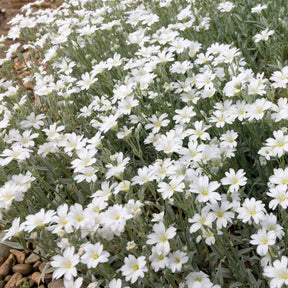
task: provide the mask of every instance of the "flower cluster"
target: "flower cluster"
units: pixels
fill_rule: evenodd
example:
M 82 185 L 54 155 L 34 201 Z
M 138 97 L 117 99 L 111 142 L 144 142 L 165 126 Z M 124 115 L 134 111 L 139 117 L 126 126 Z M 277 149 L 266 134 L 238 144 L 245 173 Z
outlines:
M 32 3 L 22 8 L 24 14 L 11 19 L 12 29 L 0 40 L 24 38 L 26 54 L 17 56 L 25 65 L 25 73 L 16 79 L 10 71 L 20 42 L 4 50 L 0 60 L 2 78 L 0 82 L 0 199 L 2 238 L 34 241 L 50 260 L 53 279 L 63 278 L 65 288 L 78 287 L 84 284 L 89 287 L 163 287 L 214 288 L 239 285 L 280 287 L 287 282 L 287 244 L 288 170 L 287 166 L 288 138 L 287 128 L 288 110 L 287 98 L 288 68 L 279 64 L 286 54 L 276 45 L 284 25 L 280 20 L 288 13 L 288 7 L 280 9 L 281 0 L 275 0 L 275 4 L 242 7 L 237 1 L 195 1 L 189 0 L 119 1 L 69 0 L 54 10 L 35 9 Z M 266 9 L 278 15 L 271 23 Z M 271 55 L 265 45 L 271 45 Z

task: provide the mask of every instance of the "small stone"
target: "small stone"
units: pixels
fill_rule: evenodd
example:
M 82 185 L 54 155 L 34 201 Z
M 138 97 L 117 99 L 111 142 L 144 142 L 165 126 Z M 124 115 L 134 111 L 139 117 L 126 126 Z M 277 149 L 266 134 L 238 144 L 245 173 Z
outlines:
M 9 273 L 12 267 L 15 262 L 15 256 L 12 254 L 9 255 L 9 256 L 3 264 L 1 265 L 0 270 L 0 278 L 2 279 L 6 277 Z
M 23 277 L 25 278 L 22 278 L 16 282 L 16 286 L 18 287 L 24 283 L 24 282 L 28 282 L 29 280 L 28 281 L 27 277 Z
M 48 288 L 64 288 L 64 286 L 63 279 L 58 279 L 53 281 L 52 281 L 48 284 Z
M 42 263 L 41 261 L 37 261 L 37 262 L 33 264 L 33 271 L 39 271 L 40 269 L 39 268 Z
M 40 260 L 40 256 L 38 254 L 32 253 L 29 257 L 25 259 L 25 263 L 28 264 L 33 264 Z
M 3 244 L 0 244 L 0 256 L 4 257 L 6 260 L 10 254 L 10 249 L 12 249 L 8 246 Z
M 24 277 L 23 276 L 21 273 L 16 272 L 16 273 L 12 275 L 11 279 L 8 281 L 4 287 L 5 288 L 10 288 L 15 287 L 17 282 Z
M 31 278 L 36 284 L 37 282 L 38 286 L 41 281 L 41 273 L 39 272 L 34 272 L 31 276 Z
M 25 249 L 23 252 L 25 255 L 25 257 L 29 256 L 31 253 L 29 250 Z
M 48 269 L 49 267 L 50 269 L 51 265 L 44 262 L 43 261 L 39 267 L 39 271 L 42 273 L 45 268 L 46 265 L 48 265 Z
M 12 271 L 15 273 L 18 272 L 24 275 L 27 275 L 31 273 L 33 269 L 31 265 L 29 264 L 17 264 L 12 267 Z
M 47 282 L 47 283 L 51 281 L 52 279 L 52 275 L 54 274 L 50 273 L 46 273 L 44 277 L 45 282 Z
M 42 9 L 51 8 L 51 4 L 49 3 L 43 2 L 42 1 L 41 6 Z
M 2 256 L 0 256 L 0 266 L 5 262 L 6 258 Z
M 19 264 L 23 264 L 25 260 L 25 253 L 15 249 L 11 249 L 10 252 L 15 255 L 16 259 Z
M 12 275 L 7 275 L 4 279 L 5 282 L 7 282 L 11 279 Z

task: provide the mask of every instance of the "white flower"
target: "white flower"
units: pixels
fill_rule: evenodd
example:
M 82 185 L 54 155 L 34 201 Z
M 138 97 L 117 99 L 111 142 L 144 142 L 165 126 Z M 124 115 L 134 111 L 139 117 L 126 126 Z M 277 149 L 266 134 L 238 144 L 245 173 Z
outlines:
M 228 1 L 222 3 L 220 3 L 217 8 L 222 12 L 230 12 L 235 6 L 232 2 Z
M 112 279 L 109 283 L 109 288 L 121 288 L 122 286 L 122 280 L 120 279 Z M 89 287 L 90 286 L 86 287 L 89 288 Z M 126 288 L 125 286 L 124 288 Z M 128 286 L 127 288 L 129 288 Z
M 203 240 L 203 238 L 205 239 L 205 243 L 210 246 L 214 244 L 215 244 L 216 239 L 215 238 L 214 234 L 211 229 L 207 229 L 203 228 L 201 232 L 202 232 L 202 236 L 200 235 L 196 238 L 196 242 L 198 243 Z
M 273 231 L 275 234 L 277 238 L 282 239 L 285 233 L 284 234 L 283 228 L 278 224 L 277 223 L 277 218 L 274 214 L 270 213 L 271 214 L 266 214 L 265 217 L 262 218 L 260 223 L 261 227 L 266 229 L 268 231 Z
M 144 277 L 144 273 L 148 271 L 147 267 L 146 266 L 146 261 L 144 256 L 141 256 L 137 258 L 133 255 L 129 254 L 128 257 L 125 257 L 124 262 L 125 263 L 121 268 L 122 275 L 125 276 L 125 280 L 127 281 L 131 281 L 132 284 L 136 282 L 139 277 L 142 278 Z
M 30 215 L 26 216 L 26 220 L 27 221 L 23 222 L 24 228 L 24 230 L 30 232 L 37 227 L 41 227 L 50 222 L 51 222 L 55 213 L 56 212 L 52 210 L 48 210 L 46 213 L 43 207 L 39 212 L 33 215 Z
M 49 126 L 49 129 L 43 129 L 43 132 L 45 132 L 49 140 L 55 140 L 59 138 L 61 134 L 59 132 L 63 131 L 66 128 L 64 127 L 66 126 L 62 125 L 58 127 L 55 126 L 58 124 L 54 123 Z
M 195 116 L 197 114 L 193 111 L 193 107 L 189 106 L 187 106 L 182 109 L 177 109 L 174 111 L 178 114 L 173 117 L 173 120 L 178 124 L 182 124 L 189 123 L 191 121 L 191 117 Z
M 34 112 L 32 112 L 26 119 L 28 120 L 25 120 L 21 121 L 20 126 L 21 124 L 21 128 L 25 129 L 33 127 L 33 128 L 38 129 L 45 124 L 44 123 L 41 119 L 45 119 L 47 117 L 43 114 L 40 114 L 36 116 Z
M 255 198 L 248 199 L 250 198 L 246 198 L 241 208 L 240 206 L 237 211 L 238 213 L 238 218 L 242 220 L 245 224 L 247 221 L 250 225 L 251 223 L 251 218 L 254 220 L 257 225 L 264 216 L 265 208 L 265 206 L 260 199 L 257 202 Z
M 179 272 L 181 271 L 182 267 L 182 265 L 188 262 L 189 258 L 186 253 L 178 250 L 179 251 L 173 252 L 173 253 L 169 255 L 168 262 L 168 267 L 171 269 L 172 273 Z
M 88 268 L 94 268 L 100 263 L 104 263 L 108 261 L 108 257 L 111 255 L 106 251 L 103 251 L 103 245 L 99 242 L 98 242 L 94 244 L 87 243 L 84 248 L 85 253 L 81 258 L 81 262 L 87 265 Z
M 197 74 L 196 79 L 196 85 L 197 89 L 205 88 L 209 87 L 213 87 L 214 86 L 213 81 L 215 79 L 216 75 L 209 69 L 208 69 L 203 73 L 201 73 Z
M 103 219 L 105 219 L 103 224 L 111 229 L 114 234 L 118 236 L 122 233 L 124 232 L 126 223 L 127 220 L 133 217 L 133 215 L 129 214 L 127 208 L 122 206 L 123 205 L 116 204 L 114 205 L 109 207 L 103 214 Z
M 274 81 L 275 82 L 271 85 L 275 88 L 286 88 L 286 84 L 288 83 L 288 66 L 285 66 L 281 71 L 277 71 L 273 72 L 272 77 L 271 75 L 270 80 Z
M 262 31 L 261 32 L 261 33 L 255 35 L 254 38 L 254 42 L 257 43 L 261 41 L 267 41 L 270 35 L 273 35 L 275 31 L 273 30 L 268 30 L 268 28 Z
M 284 131 L 279 130 L 278 131 L 274 131 L 273 134 L 274 138 L 268 138 L 266 141 L 266 146 L 267 146 L 272 149 L 273 156 L 277 156 L 279 157 L 283 156 L 285 152 L 288 152 L 288 135 L 284 135 L 283 132 Z
M 272 267 L 271 265 L 264 267 L 264 276 L 272 279 L 270 282 L 270 288 L 280 288 L 284 285 L 282 284 L 288 285 L 288 269 L 287 265 L 288 263 L 288 259 L 286 256 L 282 256 L 280 260 L 276 260 L 274 261 Z
M 162 127 L 166 127 L 170 122 L 170 120 L 166 119 L 164 119 L 168 117 L 168 115 L 166 112 L 158 117 L 155 115 L 151 115 L 153 116 L 147 119 L 152 123 L 150 123 L 145 125 L 146 130 L 147 129 L 151 129 L 152 127 L 152 132 L 155 133 L 159 132 L 160 128 Z
M 279 204 L 283 209 L 286 209 L 288 205 L 288 194 L 286 185 L 279 185 L 273 188 L 270 188 L 269 192 L 267 192 L 267 195 L 273 198 L 275 198 L 269 202 L 269 208 L 272 208 L 270 209 L 275 210 Z
M 79 151 L 78 150 L 77 154 L 79 158 L 80 159 L 76 159 L 71 162 L 72 166 L 73 169 L 74 167 L 74 172 L 80 172 L 84 169 L 83 168 L 90 166 L 96 162 L 95 153 L 96 155 L 97 151 L 96 149 L 86 150 L 88 149 L 83 149 Z
M 87 71 L 86 73 L 81 75 L 81 80 L 78 81 L 77 84 L 80 88 L 82 90 L 87 90 L 99 79 L 97 78 L 93 75 L 90 75 Z
M 151 221 L 152 222 L 162 222 L 164 221 L 163 216 L 164 218 L 164 211 L 162 212 L 158 213 L 160 214 L 154 213 L 153 213 L 152 217 L 153 215 L 153 217 Z
M 231 125 L 236 117 L 231 113 L 228 111 L 221 111 L 217 110 L 215 111 L 214 111 L 212 116 L 211 116 L 209 121 L 217 124 L 215 124 L 217 128 L 223 128 L 226 123 Z
M 235 169 L 230 168 L 229 171 L 230 172 L 225 172 L 225 176 L 227 177 L 222 178 L 221 181 L 222 185 L 230 185 L 229 187 L 229 191 L 232 192 L 236 192 L 239 190 L 240 186 L 242 186 L 246 185 L 247 181 L 247 178 L 243 175 L 245 175 L 245 173 L 243 169 L 238 170 L 236 174 L 234 170 Z
M 193 218 L 189 218 L 188 221 L 190 223 L 194 223 L 190 228 L 190 233 L 193 233 L 199 230 L 199 229 L 203 229 L 205 225 L 206 226 L 211 227 L 214 220 L 215 220 L 215 216 L 213 213 L 209 212 L 210 210 L 211 209 L 207 206 L 206 206 L 201 210 L 201 214 L 198 214 L 198 213 L 193 216 Z
M 154 180 L 155 176 L 153 173 L 153 170 L 148 168 L 149 167 L 144 166 L 143 168 L 139 168 L 138 171 L 138 175 L 133 177 L 132 180 L 132 185 L 133 185 L 137 184 L 142 185 L 153 180 Z
M 274 169 L 274 173 L 273 175 L 269 177 L 269 182 L 276 185 L 284 185 L 286 188 L 288 184 L 288 167 L 287 167 L 283 170 L 282 168 Z
M 263 5 L 259 4 L 251 9 L 251 13 L 256 13 L 260 14 L 262 10 L 263 10 L 267 8 L 267 5 Z
M 58 206 L 57 211 L 57 217 L 56 215 L 52 217 L 52 222 L 56 223 L 56 224 L 49 227 L 50 231 L 51 229 L 53 233 L 57 233 L 64 228 L 64 229 L 67 233 L 71 233 L 73 230 L 71 223 L 69 223 L 68 214 L 68 206 L 65 202 L 65 204 Z
M 251 235 L 252 240 L 249 242 L 253 245 L 258 245 L 257 248 L 257 253 L 261 256 L 265 256 L 268 252 L 269 246 L 271 246 L 275 244 L 276 240 L 276 235 L 274 231 L 265 231 L 267 230 L 263 228 L 258 230 L 257 234 L 255 234 Z
M 133 250 L 136 246 L 135 242 L 134 241 L 130 241 L 128 242 L 127 243 L 126 248 L 129 252 L 129 250 Z
M 79 255 L 75 254 L 74 253 L 74 247 L 69 247 L 67 248 L 66 248 L 63 254 L 63 256 L 59 255 L 57 255 L 52 258 L 54 260 L 51 262 L 51 266 L 57 268 L 53 273 L 53 279 L 57 279 L 63 276 L 68 280 L 71 280 L 74 275 L 74 278 L 77 274 L 77 270 L 75 266 L 79 263 Z
M 170 69 L 171 73 L 174 73 L 185 74 L 187 70 L 191 69 L 193 66 L 192 62 L 190 62 L 186 60 L 186 61 L 181 62 L 177 61 L 173 63 Z
M 282 97 L 278 99 L 277 105 L 275 104 L 272 105 L 271 110 L 275 111 L 273 112 L 276 112 L 271 114 L 271 118 L 276 122 L 278 122 L 282 120 L 283 119 L 287 120 L 288 118 L 288 109 L 287 98 L 282 98 Z M 275 83 L 271 84 L 274 86 Z M 287 83 L 283 84 L 286 85 L 286 84 Z
M 208 204 L 212 211 L 210 212 L 214 217 L 216 219 L 216 223 L 217 229 L 222 229 L 222 228 L 227 226 L 228 223 L 232 223 L 233 222 L 232 218 L 234 217 L 234 212 L 228 210 L 231 209 L 233 206 L 233 204 L 227 201 L 223 201 L 220 207 L 218 203 Z
M 38 133 L 34 133 L 31 135 L 32 130 L 25 130 L 21 136 L 20 133 L 18 133 L 13 137 L 13 141 L 15 141 L 15 142 L 12 146 L 12 147 L 19 144 L 26 148 L 31 147 L 29 146 L 34 146 L 35 143 L 34 142 L 32 139 L 36 138 L 40 135 Z
M 238 134 L 233 130 L 228 130 L 226 133 L 221 135 L 220 139 L 222 142 L 221 141 L 221 146 L 226 147 L 233 148 L 237 146 L 237 144 L 236 140 L 238 136 Z
M 8 230 L 4 230 L 5 233 L 3 238 L 0 240 L 5 241 L 6 239 L 10 240 L 11 238 L 12 237 L 17 236 L 23 229 L 24 228 L 22 224 L 20 226 L 20 217 L 18 217 L 14 219 L 9 229 Z
M 208 140 L 210 139 L 210 135 L 206 132 L 205 131 L 210 128 L 210 125 L 205 125 L 204 121 L 197 121 L 193 123 L 195 124 L 194 125 L 195 129 L 191 129 L 191 133 L 192 133 L 190 137 L 189 138 L 189 142 L 192 141 L 190 142 L 194 141 L 199 138 L 202 140 Z
M 0 207 L 6 209 L 6 210 L 10 209 L 11 206 L 13 201 L 22 201 L 24 196 L 20 191 L 16 191 L 18 190 L 16 184 L 10 181 L 7 181 L 0 189 Z
M 88 211 L 85 209 L 84 211 L 82 205 L 78 203 L 75 203 L 74 205 L 70 207 L 70 212 L 68 213 L 67 222 L 76 228 L 76 229 L 83 228 L 88 224 L 91 219 L 89 218 Z
M 164 247 L 160 248 L 153 246 L 152 249 L 152 253 L 149 258 L 149 259 L 151 262 L 151 266 L 156 273 L 157 271 L 158 273 L 159 269 L 164 269 L 168 264 L 168 258 L 167 256 L 169 251 L 165 251 Z
M 9 164 L 12 160 L 23 160 L 30 157 L 30 152 L 32 151 L 26 148 L 23 148 L 21 144 L 17 144 L 12 147 L 12 149 L 4 149 L 4 150 L 0 156 L 3 157 L 7 157 L 5 158 L 0 158 L 0 166 L 5 166 Z
M 100 124 L 100 128 L 99 129 L 100 131 L 105 133 L 109 131 L 111 129 L 117 130 L 117 126 L 118 122 L 117 121 L 119 117 L 118 113 L 117 115 L 113 115 L 105 116 L 101 117 L 102 124 Z
M 165 199 L 173 197 L 174 192 L 183 192 L 184 187 L 185 189 L 185 184 L 183 183 L 181 178 L 179 179 L 175 178 L 168 183 L 162 182 L 159 183 L 158 186 L 157 192 L 161 193 L 162 198 Z
M 96 172 L 98 171 L 95 168 L 91 167 L 83 167 L 80 172 L 82 174 L 79 174 L 75 176 L 73 176 L 73 178 L 77 183 L 81 182 L 86 181 L 87 183 L 96 182 L 97 178 Z
M 269 109 L 271 108 L 272 104 L 271 102 L 266 100 L 265 98 L 260 98 L 262 99 L 258 99 L 252 104 L 248 105 L 247 114 L 247 118 L 249 118 L 249 122 L 250 121 L 254 119 L 258 120 L 263 118 L 264 116 L 264 112 Z
M 170 227 L 166 230 L 165 226 L 162 221 L 158 223 L 153 225 L 153 231 L 155 232 L 148 235 L 148 239 L 146 243 L 150 245 L 155 244 L 157 243 L 157 247 L 162 248 L 164 248 L 165 251 L 169 251 L 170 247 L 168 240 L 174 238 L 174 237 L 176 234 L 176 228 L 172 227 Z
M 188 287 L 189 288 L 210 288 L 214 285 L 213 284 L 208 277 L 209 276 L 201 271 L 199 272 L 192 272 L 187 275 L 186 279 L 186 283 Z
M 205 175 L 206 176 L 201 176 L 199 177 L 197 182 L 190 184 L 190 192 L 198 194 L 197 199 L 200 202 L 208 202 L 213 203 L 217 201 L 217 200 L 221 200 L 221 197 L 219 193 L 214 191 L 219 188 L 220 184 L 216 181 L 209 182 L 209 178 Z
M 74 281 L 73 279 L 69 279 L 69 280 L 65 278 L 64 279 L 64 287 L 67 288 L 81 288 L 82 286 L 83 279 L 84 278 L 80 277 L 78 278 Z

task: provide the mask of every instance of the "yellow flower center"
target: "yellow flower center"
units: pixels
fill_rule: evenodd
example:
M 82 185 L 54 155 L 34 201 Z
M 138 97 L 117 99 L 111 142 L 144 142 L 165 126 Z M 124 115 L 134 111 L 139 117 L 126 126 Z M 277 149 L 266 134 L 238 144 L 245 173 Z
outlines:
M 96 252 L 94 253 L 93 254 L 92 258 L 94 259 L 98 259 L 99 257 L 99 256 Z
M 288 273 L 286 271 L 282 271 L 284 272 L 281 272 L 280 277 L 281 279 L 286 280 L 288 279 Z
M 80 215 L 76 217 L 76 219 L 79 223 L 80 222 L 83 220 L 83 216 L 81 215 Z
M 65 268 L 68 269 L 72 267 L 72 263 L 69 261 L 68 260 L 65 264 Z
M 209 195 L 208 194 L 208 190 L 204 188 L 202 189 L 200 189 L 200 193 L 205 196 Z
M 268 239 L 266 238 L 262 240 L 262 242 L 265 246 L 268 242 Z
M 222 211 L 218 211 L 217 214 L 218 218 L 222 218 L 224 214 Z
M 253 215 L 257 214 L 256 213 L 255 208 L 252 210 L 250 210 L 250 214 Z
M 132 269 L 136 271 L 137 270 L 139 269 L 139 266 L 136 264 L 135 263 L 132 267 Z

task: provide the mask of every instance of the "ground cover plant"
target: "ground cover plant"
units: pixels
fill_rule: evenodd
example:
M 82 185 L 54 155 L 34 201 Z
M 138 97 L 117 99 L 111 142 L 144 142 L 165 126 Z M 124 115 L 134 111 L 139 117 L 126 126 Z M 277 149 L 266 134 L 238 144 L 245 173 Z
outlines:
M 24 6 L 23 13 L 12 20 L 13 28 L 0 40 L 25 38 L 26 55 L 19 53 L 20 42 L 7 48 L 2 44 L 0 95 L 0 197 L 2 241 L 13 240 L 23 246 L 28 239 L 36 244 L 43 258 L 50 263 L 54 280 L 63 277 L 65 288 L 78 288 L 85 283 L 90 287 L 186 287 L 190 288 L 229 287 L 283 287 L 288 284 L 288 232 L 287 228 L 288 184 L 287 154 L 288 150 L 287 122 L 288 118 L 287 89 L 288 78 L 287 45 L 288 1 L 282 0 L 261 2 L 245 0 L 236 1 L 194 0 L 124 1 L 69 0 L 56 9 L 35 10 L 31 4 Z M 15 74 L 14 59 L 16 53 L 26 66 L 25 74 Z

